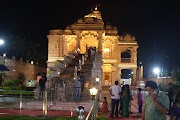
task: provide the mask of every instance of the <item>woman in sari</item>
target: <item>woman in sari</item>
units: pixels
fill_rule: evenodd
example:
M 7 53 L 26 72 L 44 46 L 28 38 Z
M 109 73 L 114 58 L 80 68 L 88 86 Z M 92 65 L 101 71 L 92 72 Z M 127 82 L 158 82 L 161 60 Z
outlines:
M 120 105 L 122 105 L 121 110 L 122 108 L 121 112 L 122 110 L 121 114 L 123 118 L 128 118 L 129 116 L 129 106 L 130 96 L 130 92 L 129 85 L 125 85 L 123 86 L 122 95 L 122 99 L 121 97 L 122 101 L 121 100 L 122 104 Z

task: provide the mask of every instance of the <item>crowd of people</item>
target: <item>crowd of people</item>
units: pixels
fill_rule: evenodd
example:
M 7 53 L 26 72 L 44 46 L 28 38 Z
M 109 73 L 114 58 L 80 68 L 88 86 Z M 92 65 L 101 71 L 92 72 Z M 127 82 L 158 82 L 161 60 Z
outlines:
M 117 118 L 119 113 L 123 118 L 128 118 L 131 111 L 130 112 L 131 99 L 132 101 L 130 89 L 128 84 L 126 84 L 119 86 L 119 82 L 117 81 L 115 81 L 115 84 L 109 88 L 109 92 L 111 96 L 111 113 L 110 117 L 114 117 L 115 114 L 115 118 L 116 116 Z
M 148 94 L 145 96 L 143 96 L 141 88 L 138 88 L 137 96 L 138 112 L 143 115 L 142 116 L 142 120 L 166 120 L 166 115 L 170 115 L 170 120 L 180 120 L 180 92 L 174 89 L 171 82 L 170 84 L 169 82 L 168 93 L 169 94 L 166 94 L 162 91 L 160 91 L 156 82 L 149 80 L 146 82 L 145 89 Z M 132 97 L 129 85 L 122 83 L 120 86 L 118 81 L 115 81 L 114 85 L 109 88 L 109 92 L 111 96 L 111 103 L 110 108 L 111 106 L 111 112 L 110 117 L 118 117 L 119 115 L 124 118 L 128 118 L 131 112 L 130 108 Z M 101 107 L 101 111 L 106 114 L 108 111 L 109 106 L 107 101 L 107 97 L 104 97 L 104 100 Z

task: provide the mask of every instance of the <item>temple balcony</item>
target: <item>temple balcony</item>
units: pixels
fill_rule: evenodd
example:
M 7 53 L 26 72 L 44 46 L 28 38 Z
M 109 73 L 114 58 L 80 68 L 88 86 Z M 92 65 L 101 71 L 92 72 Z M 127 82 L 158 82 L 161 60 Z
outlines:
M 132 63 L 132 60 L 129 58 L 121 58 L 121 63 Z

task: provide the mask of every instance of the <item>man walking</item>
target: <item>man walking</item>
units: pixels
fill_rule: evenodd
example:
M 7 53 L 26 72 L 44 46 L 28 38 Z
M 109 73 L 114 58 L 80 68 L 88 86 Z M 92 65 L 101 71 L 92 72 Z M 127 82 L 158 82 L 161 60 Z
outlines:
M 109 88 L 109 92 L 111 96 L 111 113 L 110 117 L 113 117 L 114 115 L 114 109 L 115 111 L 115 116 L 118 117 L 118 108 L 120 99 L 120 95 L 121 89 L 119 85 L 118 86 L 119 82 L 117 81 L 115 81 L 115 85 L 114 85 Z
M 169 99 L 167 95 L 160 91 L 159 90 L 157 85 L 156 82 L 152 81 L 147 81 L 146 84 L 146 90 L 147 90 L 149 94 L 145 99 L 145 101 L 143 105 L 142 120 L 166 120 L 166 115 L 168 111 L 169 107 Z

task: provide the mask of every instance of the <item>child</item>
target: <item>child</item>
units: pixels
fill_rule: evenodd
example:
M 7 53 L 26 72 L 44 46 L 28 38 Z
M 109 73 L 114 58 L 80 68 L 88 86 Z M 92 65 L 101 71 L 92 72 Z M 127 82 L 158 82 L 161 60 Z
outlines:
M 138 108 L 139 113 L 142 113 L 142 107 L 143 103 L 142 92 L 141 94 L 142 89 L 140 88 L 138 88 L 138 92 L 139 90 L 138 95 L 138 97 L 137 95 L 139 110 Z
M 108 104 L 106 96 L 105 98 L 104 96 L 104 100 L 102 104 L 101 110 L 104 114 L 105 113 L 108 111 Z

